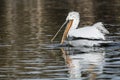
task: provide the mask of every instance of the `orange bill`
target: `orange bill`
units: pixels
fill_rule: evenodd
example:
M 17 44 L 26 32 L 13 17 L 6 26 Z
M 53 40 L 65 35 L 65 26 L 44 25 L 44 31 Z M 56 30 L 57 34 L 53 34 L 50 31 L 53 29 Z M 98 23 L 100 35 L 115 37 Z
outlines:
M 64 41 L 67 37 L 67 35 L 72 25 L 73 21 L 74 20 L 70 20 L 68 23 L 66 28 L 62 37 L 61 43 L 62 45 Z

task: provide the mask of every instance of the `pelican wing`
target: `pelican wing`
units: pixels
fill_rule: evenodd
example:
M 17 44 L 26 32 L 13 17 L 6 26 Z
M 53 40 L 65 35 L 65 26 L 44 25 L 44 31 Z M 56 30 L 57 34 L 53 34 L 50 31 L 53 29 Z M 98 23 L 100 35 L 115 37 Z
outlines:
M 109 32 L 104 26 L 102 22 L 98 22 L 92 26 L 96 27 L 99 31 L 100 30 L 103 34 L 109 34 Z
M 79 37 L 83 38 L 94 39 L 101 39 L 105 40 L 104 34 L 99 31 L 96 27 L 92 26 L 87 26 L 89 27 L 85 27 L 77 29 L 70 31 L 70 34 L 69 32 L 68 36 L 73 37 L 79 38 Z

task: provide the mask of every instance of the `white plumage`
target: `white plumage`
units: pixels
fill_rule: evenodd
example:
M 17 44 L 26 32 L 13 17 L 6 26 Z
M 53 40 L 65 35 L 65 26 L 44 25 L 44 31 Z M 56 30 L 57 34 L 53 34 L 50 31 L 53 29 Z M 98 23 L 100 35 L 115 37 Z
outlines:
M 81 27 L 83 28 L 78 28 L 78 27 L 80 20 L 80 16 L 78 12 L 70 12 L 67 17 L 66 20 L 67 21 L 69 21 L 64 32 L 61 43 L 63 43 L 67 36 L 68 39 L 69 37 L 74 38 L 82 38 L 84 39 L 74 40 L 69 41 L 69 45 L 70 44 L 73 46 L 94 46 L 98 45 L 97 46 L 101 43 L 106 42 L 102 40 L 106 40 L 105 35 L 105 34 L 109 34 L 109 32 L 104 26 L 102 22 L 98 22 L 95 24 L 91 26 Z M 96 41 L 93 39 L 97 39 Z M 85 40 L 88 39 L 90 40 Z
M 113 41 L 106 41 L 105 35 L 108 34 L 109 34 L 109 32 L 104 26 L 102 22 L 98 22 L 94 24 L 91 26 L 87 26 L 80 28 L 78 28 L 80 21 L 80 14 L 77 12 L 76 12 L 72 11 L 74 12 L 69 12 L 65 22 L 61 27 L 56 34 L 51 40 L 52 41 L 53 41 L 55 37 L 56 37 L 58 33 L 67 22 L 67 25 L 62 37 L 61 42 L 61 44 L 63 44 L 65 39 L 67 38 L 69 44 L 73 46 L 100 46 L 101 43 L 109 43 Z
M 81 29 L 76 29 L 69 31 L 68 36 L 71 37 L 79 37 L 93 39 L 101 39 L 105 40 L 104 34 L 99 31 L 96 27 L 92 26 L 86 26 L 88 27 L 79 28 Z

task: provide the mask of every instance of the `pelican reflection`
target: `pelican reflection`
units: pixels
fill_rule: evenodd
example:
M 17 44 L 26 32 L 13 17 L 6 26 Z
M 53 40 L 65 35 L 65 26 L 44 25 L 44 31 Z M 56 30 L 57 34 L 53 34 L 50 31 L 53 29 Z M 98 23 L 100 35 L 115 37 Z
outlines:
M 74 79 L 81 80 L 85 79 L 90 80 L 96 80 L 97 75 L 101 74 L 103 70 L 104 58 L 105 51 L 104 48 L 100 48 L 96 47 L 97 48 L 90 47 L 92 48 L 79 47 L 81 48 L 61 48 L 62 52 L 63 52 L 63 56 L 65 60 L 66 64 L 67 65 L 69 69 L 68 74 L 69 72 L 69 78 L 72 80 L 76 80 Z

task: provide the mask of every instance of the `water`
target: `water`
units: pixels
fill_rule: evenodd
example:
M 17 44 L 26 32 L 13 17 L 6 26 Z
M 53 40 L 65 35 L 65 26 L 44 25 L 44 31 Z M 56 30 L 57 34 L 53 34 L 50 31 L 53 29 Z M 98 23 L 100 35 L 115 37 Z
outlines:
M 0 80 L 76 80 L 120 80 L 120 42 L 119 44 L 120 38 L 120 2 L 119 0 L 111 0 L 107 1 L 103 0 L 0 0 Z M 99 21 L 104 22 L 105 26 L 110 32 L 110 34 L 106 36 L 108 40 L 112 40 L 118 44 L 112 44 L 112 46 L 95 47 L 91 48 L 83 47 L 55 47 L 59 42 L 61 38 L 62 32 L 59 35 L 56 39 L 54 43 L 51 43 L 50 40 L 52 37 L 60 27 L 65 20 L 65 18 L 67 15 L 69 11 L 73 11 L 74 10 L 79 11 L 81 15 L 81 23 L 80 28 L 81 26 L 90 25 Z

